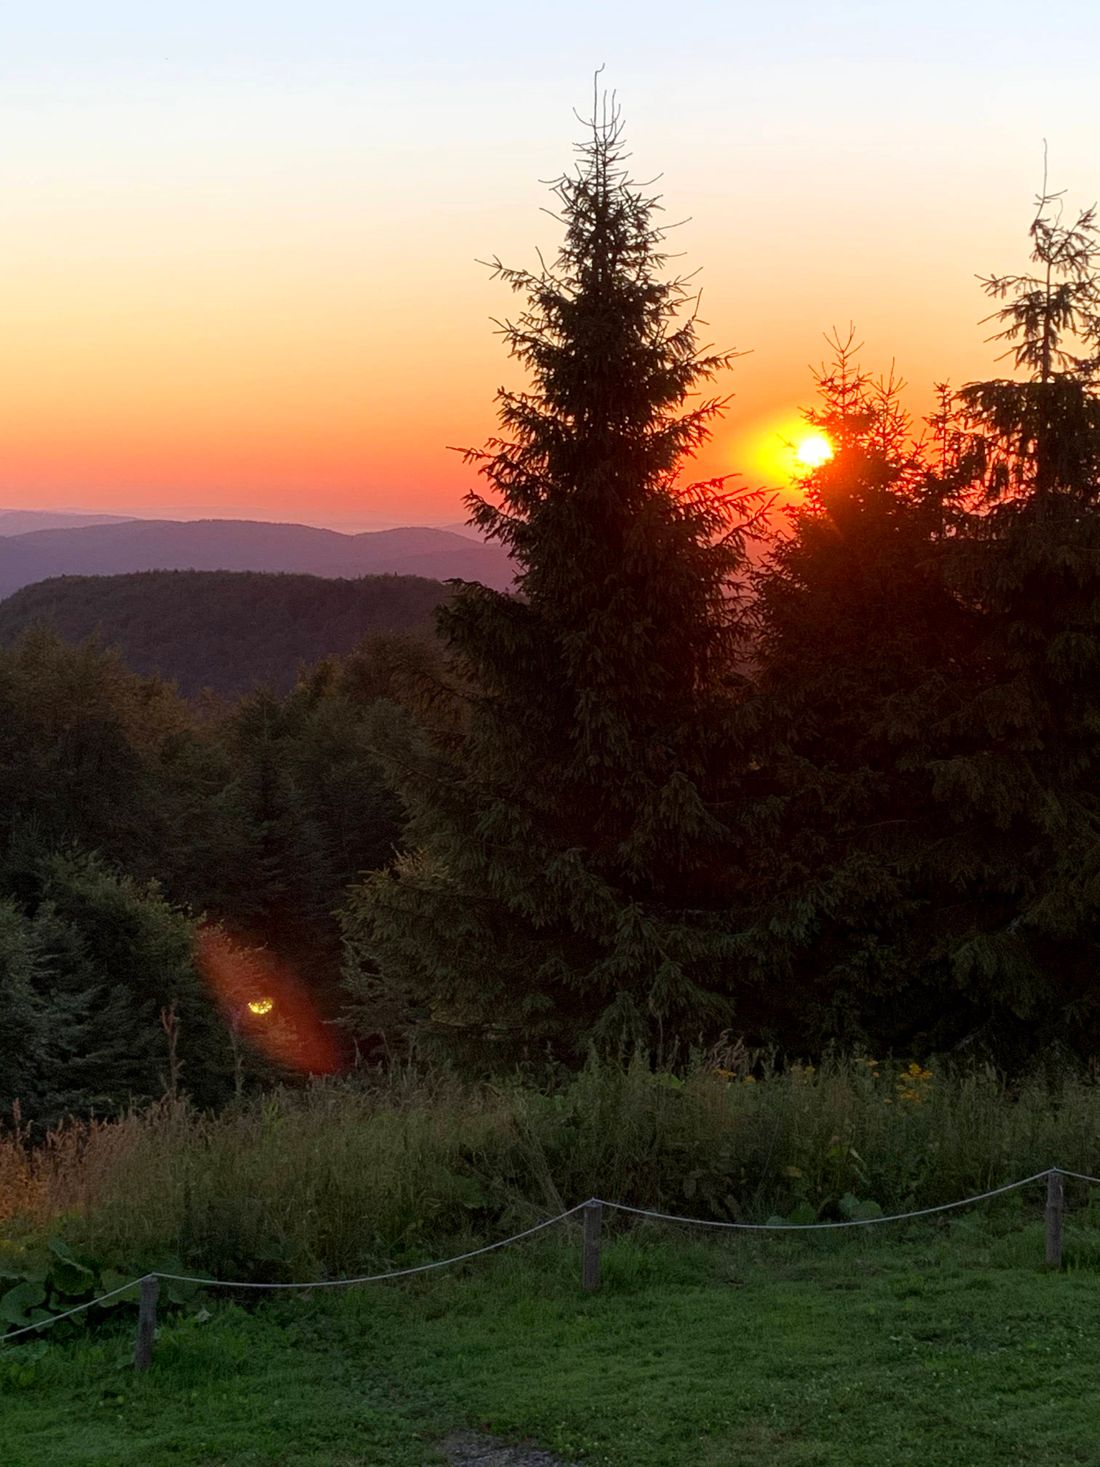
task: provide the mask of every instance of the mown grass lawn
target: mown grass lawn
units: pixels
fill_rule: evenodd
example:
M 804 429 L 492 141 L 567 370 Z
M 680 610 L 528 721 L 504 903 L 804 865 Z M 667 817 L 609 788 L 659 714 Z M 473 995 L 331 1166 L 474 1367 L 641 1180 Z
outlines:
M 481 1260 L 457 1273 L 347 1293 L 279 1297 L 249 1312 L 232 1303 L 213 1304 L 211 1318 L 177 1317 L 161 1326 L 153 1371 L 139 1380 L 129 1371 L 130 1333 L 0 1352 L 0 1465 L 8 1467 L 413 1467 L 440 1461 L 436 1444 L 448 1429 L 470 1425 L 510 1439 L 531 1438 L 568 1459 L 616 1467 L 995 1467 L 1100 1463 L 1100 1252 L 1096 1233 L 1067 1233 L 1067 1272 L 1044 1273 L 1040 1227 L 972 1218 L 902 1238 L 882 1232 L 700 1243 L 651 1232 L 606 1247 L 604 1290 L 592 1298 L 579 1291 L 576 1246 L 547 1242 Z

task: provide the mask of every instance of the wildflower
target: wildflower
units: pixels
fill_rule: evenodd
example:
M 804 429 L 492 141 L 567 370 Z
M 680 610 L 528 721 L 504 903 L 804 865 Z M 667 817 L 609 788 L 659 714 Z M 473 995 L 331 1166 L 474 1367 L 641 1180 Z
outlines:
M 913 1104 L 921 1103 L 926 1096 L 926 1088 L 932 1079 L 932 1071 L 913 1061 L 897 1076 L 896 1087 L 898 1099 Z

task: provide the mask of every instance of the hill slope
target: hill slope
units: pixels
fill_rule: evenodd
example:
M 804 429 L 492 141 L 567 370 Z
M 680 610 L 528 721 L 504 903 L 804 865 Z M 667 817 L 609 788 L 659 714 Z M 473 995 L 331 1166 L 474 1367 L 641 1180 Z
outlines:
M 343 578 L 392 573 L 441 579 L 460 578 L 505 590 L 512 582 L 512 565 L 503 549 L 448 530 L 420 527 L 348 534 L 296 524 L 222 520 L 178 521 L 134 520 L 69 528 L 53 528 L 0 537 L 0 598 L 32 583 L 62 575 L 107 575 L 156 570 L 284 571 Z
M 182 692 L 191 696 L 207 686 L 230 698 L 263 683 L 284 691 L 293 684 L 299 667 L 333 653 L 349 652 L 367 633 L 429 630 L 435 609 L 446 597 L 449 589 L 436 580 L 410 576 L 374 576 L 355 580 L 331 579 L 305 575 L 246 572 L 155 571 L 118 576 L 62 577 L 26 587 L 0 603 L 0 644 L 10 644 L 33 625 L 52 626 L 64 640 L 78 642 L 95 635 L 119 650 L 129 667 L 142 674 L 157 674 L 177 682 Z

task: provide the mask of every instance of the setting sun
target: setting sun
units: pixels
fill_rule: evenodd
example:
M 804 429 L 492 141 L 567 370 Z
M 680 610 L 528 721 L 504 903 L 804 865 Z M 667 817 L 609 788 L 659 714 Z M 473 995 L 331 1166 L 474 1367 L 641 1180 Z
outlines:
M 795 447 L 795 454 L 798 465 L 803 468 L 811 469 L 819 467 L 834 457 L 834 446 L 823 433 L 814 433 L 798 441 Z
M 788 408 L 746 424 L 740 433 L 733 433 L 726 444 L 723 465 L 761 479 L 796 496 L 802 493 L 802 483 L 808 472 L 818 469 L 835 456 L 835 447 L 824 430 L 810 423 L 796 409 Z

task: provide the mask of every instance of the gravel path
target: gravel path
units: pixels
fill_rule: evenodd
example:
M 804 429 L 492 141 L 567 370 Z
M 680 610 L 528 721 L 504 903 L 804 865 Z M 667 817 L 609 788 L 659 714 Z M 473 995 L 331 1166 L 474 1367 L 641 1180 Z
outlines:
M 440 1444 L 450 1467 L 573 1467 L 550 1453 L 529 1445 L 510 1446 L 488 1437 L 463 1432 L 450 1435 Z

